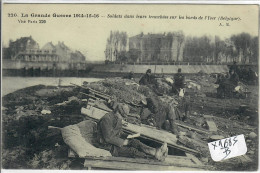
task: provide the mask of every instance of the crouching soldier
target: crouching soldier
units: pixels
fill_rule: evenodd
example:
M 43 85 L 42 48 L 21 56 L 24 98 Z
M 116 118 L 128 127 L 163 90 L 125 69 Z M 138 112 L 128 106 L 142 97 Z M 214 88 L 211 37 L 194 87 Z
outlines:
M 151 69 L 148 69 L 146 72 L 141 78 L 139 82 L 140 85 L 148 85 L 153 84 L 154 76 L 152 76 L 151 71 Z
M 151 98 L 147 98 L 147 106 L 148 108 L 151 112 L 153 117 L 152 117 L 154 121 L 153 122 L 154 126 L 155 126 L 160 129 L 163 128 L 163 129 L 171 131 L 173 134 L 178 135 L 179 131 L 177 126 L 176 124 L 176 120 L 180 120 L 181 119 L 180 115 L 181 117 L 180 113 L 177 108 L 172 106 L 173 105 L 164 104 L 158 100 L 160 99 L 156 97 L 149 97 Z
M 165 143 L 159 148 L 153 148 L 144 144 L 138 140 L 134 139 L 125 139 L 122 132 L 123 119 L 125 115 L 125 113 L 120 104 L 118 104 L 114 110 L 113 112 L 110 112 L 106 114 L 102 117 L 98 123 L 98 139 L 101 144 L 109 146 L 112 156 L 121 157 L 144 158 L 155 158 L 158 160 L 162 161 L 167 157 L 168 153 L 167 143 Z

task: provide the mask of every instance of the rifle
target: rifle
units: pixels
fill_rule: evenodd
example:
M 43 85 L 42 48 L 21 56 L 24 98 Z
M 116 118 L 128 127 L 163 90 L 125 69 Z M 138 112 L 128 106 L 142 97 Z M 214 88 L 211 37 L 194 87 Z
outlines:
M 110 100 L 110 96 L 101 92 L 95 90 L 88 87 L 85 87 L 81 86 L 71 83 L 69 83 L 75 86 L 79 87 L 88 91 L 88 93 L 91 93 L 95 95 L 95 96 L 107 101 Z

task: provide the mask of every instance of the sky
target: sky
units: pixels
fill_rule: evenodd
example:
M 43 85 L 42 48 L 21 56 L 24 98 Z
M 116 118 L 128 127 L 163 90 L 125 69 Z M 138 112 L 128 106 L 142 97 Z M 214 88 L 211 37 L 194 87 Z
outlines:
M 197 36 L 208 35 L 213 36 L 217 35 L 224 39 L 232 35 L 246 32 L 254 36 L 258 35 L 258 5 L 164 5 L 155 4 L 151 5 L 135 4 L 69 4 L 3 4 L 2 36 L 3 46 L 8 45 L 10 39 L 15 40 L 21 37 L 32 36 L 34 40 L 38 42 L 41 48 L 46 43 L 52 41 L 55 45 L 59 41 L 64 41 L 65 44 L 73 50 L 79 50 L 86 56 L 87 60 L 96 61 L 101 61 L 105 60 L 105 52 L 106 41 L 109 36 L 111 30 L 126 31 L 129 37 L 142 33 L 160 33 L 178 31 L 182 30 L 186 36 Z M 136 18 L 137 15 L 142 16 L 176 16 L 175 19 Z M 98 14 L 100 18 L 89 18 L 85 17 L 81 18 L 73 17 L 73 14 Z M 239 21 L 227 21 L 223 20 L 219 21 L 219 17 L 226 17 L 239 18 Z M 34 14 L 50 14 L 51 17 L 31 17 L 32 12 Z M 55 14 L 72 15 L 72 17 L 53 17 L 54 12 Z M 107 16 L 120 15 L 123 18 L 111 18 Z M 134 15 L 135 18 L 124 18 L 125 15 Z M 28 17 L 21 17 L 22 13 L 30 15 Z M 38 23 L 28 23 L 28 20 L 32 21 L 36 20 Z M 27 23 L 19 23 L 18 20 L 25 20 Z M 201 16 L 202 19 L 191 19 L 194 16 L 198 18 Z M 46 20 L 46 23 L 39 23 L 40 20 Z M 17 17 L 10 17 L 16 12 Z M 184 19 L 179 19 L 179 16 L 184 16 Z M 231 26 L 225 26 L 227 22 Z M 219 27 L 220 23 L 224 26 Z

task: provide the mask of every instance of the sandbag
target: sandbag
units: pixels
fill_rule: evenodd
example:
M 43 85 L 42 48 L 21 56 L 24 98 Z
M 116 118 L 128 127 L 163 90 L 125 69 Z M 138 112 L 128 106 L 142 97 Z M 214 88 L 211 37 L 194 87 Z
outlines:
M 72 125 L 67 126 L 61 129 L 62 136 L 64 141 L 74 152 L 78 154 L 79 157 L 83 158 L 88 156 L 89 157 L 102 157 L 111 156 L 110 152 L 106 150 L 97 148 L 95 147 L 90 143 L 89 143 L 91 139 L 89 138 L 90 136 L 93 137 L 93 127 L 87 127 L 87 126 L 89 123 L 90 125 L 89 120 L 85 121 L 84 121 L 78 124 Z

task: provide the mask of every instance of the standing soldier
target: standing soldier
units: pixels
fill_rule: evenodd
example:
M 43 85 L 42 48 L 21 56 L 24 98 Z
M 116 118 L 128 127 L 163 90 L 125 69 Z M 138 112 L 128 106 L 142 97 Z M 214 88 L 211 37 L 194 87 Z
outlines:
M 179 93 L 181 89 L 183 89 L 185 85 L 184 86 L 185 79 L 184 75 L 181 73 L 181 68 L 179 68 L 178 71 L 178 73 L 174 75 L 174 83 L 172 87 L 172 90 L 174 94 L 178 94 Z
M 229 78 L 230 81 L 233 85 L 235 88 L 237 86 L 239 81 L 239 77 L 235 70 L 231 70 L 230 75 L 230 80 Z
M 246 80 L 248 80 L 248 84 L 256 85 L 257 83 L 257 76 L 255 72 L 253 71 L 251 67 L 250 66 L 248 73 L 247 77 L 248 75 L 248 79 Z
M 236 74 L 238 70 L 238 65 L 237 67 L 236 61 L 234 61 L 232 66 L 230 67 L 229 72 L 231 74 L 232 69 Z

